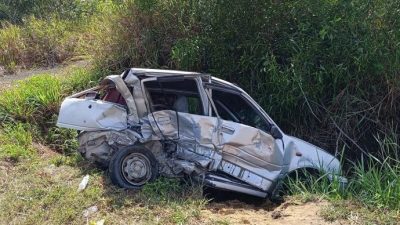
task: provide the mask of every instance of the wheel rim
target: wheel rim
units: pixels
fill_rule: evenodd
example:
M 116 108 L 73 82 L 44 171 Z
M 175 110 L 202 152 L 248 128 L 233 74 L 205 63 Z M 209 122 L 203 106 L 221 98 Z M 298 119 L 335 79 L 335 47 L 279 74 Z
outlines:
M 126 156 L 122 162 L 121 167 L 122 174 L 125 180 L 129 183 L 136 186 L 139 186 L 144 184 L 150 180 L 152 175 L 150 162 L 148 158 L 142 154 L 138 153 L 132 153 L 127 156 Z

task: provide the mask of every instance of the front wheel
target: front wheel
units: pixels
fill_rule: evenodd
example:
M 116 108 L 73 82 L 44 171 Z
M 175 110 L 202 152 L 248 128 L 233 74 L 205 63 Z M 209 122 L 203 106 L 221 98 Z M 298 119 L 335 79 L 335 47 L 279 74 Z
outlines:
M 122 149 L 118 150 L 112 157 L 110 161 L 109 168 L 109 173 L 112 183 L 122 188 L 137 189 L 141 188 L 143 185 L 156 179 L 158 175 L 158 164 L 153 154 L 147 149 L 143 147 L 139 146 L 129 147 Z

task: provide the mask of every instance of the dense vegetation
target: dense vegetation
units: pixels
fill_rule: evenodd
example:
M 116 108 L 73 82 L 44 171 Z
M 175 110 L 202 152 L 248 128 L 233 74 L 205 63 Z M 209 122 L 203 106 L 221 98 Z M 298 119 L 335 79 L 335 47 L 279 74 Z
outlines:
M 98 25 L 102 23 L 101 19 L 105 19 L 113 10 L 114 6 L 111 1 L 88 1 L 72 0 L 68 1 L 58 0 L 44 0 L 34 1 L 24 0 L 12 1 L 5 0 L 5 4 L 0 2 L 0 45 L 0 64 L 9 72 L 14 72 L 21 68 L 26 68 L 38 66 L 52 66 L 77 57 L 88 56 L 89 50 L 89 46 L 93 46 L 92 42 L 95 37 Z
M 303 193 L 322 194 L 334 200 L 355 199 L 371 211 L 393 218 L 398 218 L 400 192 L 399 117 L 400 97 L 400 2 L 395 0 L 367 1 L 363 0 L 283 1 L 225 1 L 153 0 L 51 1 L 5 0 L 0 5 L 0 65 L 10 72 L 34 66 L 49 66 L 83 56 L 92 59 L 94 68 L 89 70 L 76 70 L 68 72 L 72 75 L 62 79 L 51 76 L 40 76 L 21 83 L 16 88 L 4 91 L 0 95 L 0 157 L 17 161 L 23 158 L 29 158 L 34 152 L 31 141 L 43 143 L 69 156 L 76 146 L 74 132 L 56 128 L 54 124 L 59 104 L 63 97 L 91 85 L 101 77 L 111 72 L 120 72 L 127 67 L 167 68 L 207 72 L 238 84 L 251 94 L 287 133 L 299 136 L 333 152 L 342 153 L 351 182 L 347 190 L 341 190 L 336 183 L 327 183 L 324 177 L 314 180 L 308 185 L 294 181 L 289 182 L 293 193 Z
M 290 133 L 302 136 L 323 147 L 339 150 L 345 145 L 350 153 L 359 156 L 362 150 L 375 153 L 378 146 L 375 137 L 383 137 L 392 132 L 398 133 L 399 87 L 400 51 L 397 47 L 400 42 L 400 24 L 397 18 L 400 5 L 396 0 L 380 1 L 357 1 L 280 1 L 276 2 L 262 1 L 167 1 L 136 1 L 125 6 L 120 14 L 111 23 L 111 29 L 100 39 L 100 43 L 96 57 L 98 65 L 117 70 L 123 67 L 141 66 L 148 67 L 162 67 L 209 72 L 214 75 L 239 84 L 253 96 L 274 119 Z
M 142 0 L 132 1 L 72 1 L 68 4 L 63 1 L 56 1 L 52 4 L 45 0 L 33 1 L 10 1 L 7 7 L 2 7 L 3 28 L 0 32 L 0 63 L 9 70 L 38 65 L 53 65 L 78 56 L 91 56 L 99 68 L 119 72 L 124 68 L 135 66 L 203 71 L 239 84 L 252 95 L 275 120 L 289 133 L 301 136 L 332 151 L 341 151 L 344 146 L 348 155 L 359 157 L 362 152 L 377 152 L 379 145 L 375 139 L 398 133 L 399 80 L 400 56 L 398 46 L 400 42 L 400 23 L 397 18 L 400 5 L 396 0 L 376 1 L 288 1 L 282 2 L 252 1 L 250 5 L 247 1 L 187 1 L 183 0 L 153 1 Z M 15 16 L 10 12 L 19 12 Z

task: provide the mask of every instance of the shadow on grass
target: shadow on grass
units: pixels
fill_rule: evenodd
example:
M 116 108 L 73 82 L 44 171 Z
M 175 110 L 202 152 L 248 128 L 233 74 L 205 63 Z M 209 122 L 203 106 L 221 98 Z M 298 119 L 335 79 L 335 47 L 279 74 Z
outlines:
M 104 195 L 113 198 L 114 204 L 122 207 L 126 200 L 132 201 L 139 206 L 147 207 L 154 205 L 172 205 L 176 204 L 180 205 L 191 204 L 199 200 L 202 208 L 215 210 L 219 208 L 247 209 L 272 211 L 279 206 L 282 202 L 273 202 L 266 198 L 262 198 L 240 193 L 205 187 L 198 183 L 185 179 L 175 179 L 160 177 L 155 181 L 146 185 L 140 190 L 129 190 L 120 188 L 112 184 L 106 168 L 100 168 L 94 164 L 84 160 L 79 162 L 77 166 L 80 170 L 83 176 L 87 174 L 101 174 L 104 191 Z

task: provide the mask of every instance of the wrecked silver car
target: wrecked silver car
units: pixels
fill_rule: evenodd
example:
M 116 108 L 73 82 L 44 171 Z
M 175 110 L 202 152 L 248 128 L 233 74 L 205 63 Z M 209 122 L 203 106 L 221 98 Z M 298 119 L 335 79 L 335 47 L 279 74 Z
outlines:
M 159 176 L 174 177 L 189 176 L 211 187 L 244 193 L 261 197 L 270 196 L 274 194 L 282 179 L 291 172 L 303 168 L 320 170 L 346 181 L 337 175 L 341 169 L 338 159 L 325 151 L 307 142 L 285 134 L 256 102 L 238 86 L 206 74 L 190 72 L 132 68 L 119 75 L 112 75 L 105 78 L 99 86 L 73 95 L 65 99 L 61 106 L 57 126 L 79 130 L 78 138 L 80 145 L 78 151 L 89 160 L 107 166 L 113 183 L 124 188 L 139 188 Z

